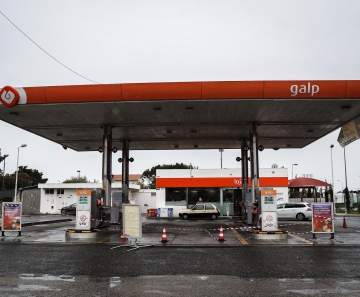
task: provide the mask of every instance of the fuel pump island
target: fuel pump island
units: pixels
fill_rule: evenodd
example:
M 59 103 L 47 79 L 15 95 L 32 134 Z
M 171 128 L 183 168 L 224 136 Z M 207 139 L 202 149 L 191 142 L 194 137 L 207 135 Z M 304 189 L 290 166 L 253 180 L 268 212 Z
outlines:
M 85 238 L 96 237 L 101 230 L 101 228 L 109 226 L 111 218 L 110 215 L 111 210 L 110 207 L 104 207 L 103 204 L 98 205 L 97 201 L 102 201 L 104 194 L 104 190 L 90 190 L 82 189 L 77 191 L 76 216 L 75 229 L 68 229 L 66 233 L 67 236 L 73 238 Z
M 254 237 L 256 239 L 287 239 L 287 232 L 284 232 L 278 229 L 277 207 L 276 196 L 276 190 L 261 190 L 260 203 L 260 209 L 259 213 L 261 214 L 261 219 L 259 219 L 260 225 L 260 229 L 253 230 L 255 234 Z

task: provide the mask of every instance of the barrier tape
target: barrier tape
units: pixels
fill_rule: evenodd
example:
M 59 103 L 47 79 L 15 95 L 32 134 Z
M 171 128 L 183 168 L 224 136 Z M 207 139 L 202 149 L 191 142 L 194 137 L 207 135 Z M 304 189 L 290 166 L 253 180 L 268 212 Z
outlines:
M 219 228 L 208 229 L 188 228 L 172 228 L 167 227 L 167 229 L 181 230 L 184 231 L 193 231 L 191 230 L 198 231 L 204 231 L 204 230 L 210 234 L 211 235 L 207 230 L 218 231 L 221 229 Z M 241 227 L 231 227 L 223 228 L 223 230 L 229 230 L 233 229 L 238 230 L 243 230 L 248 231 L 251 229 L 257 229 L 260 227 L 254 226 L 243 226 Z M 281 224 L 280 223 L 279 227 L 291 226 L 302 225 L 308 225 L 312 223 L 310 222 L 303 222 L 299 223 Z M 105 220 L 102 222 L 118 225 L 122 225 L 122 221 L 118 222 Z M 291 232 L 287 231 L 288 233 L 295 234 L 308 234 L 313 232 Z M 21 207 L 30 209 L 39 210 L 38 208 L 37 208 L 24 205 Z M 163 227 L 146 226 L 146 225 L 142 227 L 162 228 Z M 60 214 L 63 216 L 73 216 L 75 215 Z M 91 219 L 91 221 L 101 221 L 98 219 Z
M 207 230 L 215 231 L 219 231 L 220 229 L 221 228 L 210 228 L 204 229 L 194 228 L 190 228 L 172 227 L 167 227 L 167 229 L 179 230 L 186 231 L 209 231 Z M 253 226 L 243 226 L 239 227 L 224 227 L 221 229 L 225 230 L 244 230 L 246 231 L 252 229 L 259 229 L 259 227 Z M 153 226 L 145 225 L 142 227 L 151 228 L 163 228 L 160 226 Z M 286 226 L 284 225 L 278 225 L 281 226 Z M 293 233 L 296 234 L 301 234 L 299 233 Z M 295 224 L 290 224 L 293 225 L 297 225 Z M 308 233 L 312 233 L 310 232 L 305 232 Z
M 220 228 L 203 229 L 197 228 L 189 228 L 171 227 L 167 227 L 167 229 L 179 230 L 184 231 L 204 231 L 208 233 L 211 237 L 215 237 L 209 232 L 209 230 L 214 231 L 220 231 Z M 252 229 L 258 229 L 258 227 L 254 226 L 243 226 L 239 227 L 222 227 L 223 231 L 228 230 L 238 230 L 249 231 Z M 300 223 L 296 223 L 284 224 L 277 225 L 280 227 L 288 226 L 305 225 L 309 225 L 312 223 L 310 222 L 304 222 Z M 286 231 L 287 233 L 296 235 L 303 234 L 312 234 L 312 232 L 311 231 L 305 232 L 294 232 Z M 117 225 L 122 225 L 122 222 L 118 222 L 108 221 L 106 220 L 102 222 L 104 222 Z M 149 226 L 145 225 L 142 227 L 153 228 L 164 228 L 161 226 Z M 255 234 L 256 233 L 252 233 L 249 237 L 245 238 L 245 240 L 251 239 Z M 61 216 L 69 216 L 67 217 L 74 216 L 74 215 L 61 214 Z M 91 221 L 101 221 L 98 219 L 91 219 Z M 30 208 L 32 207 L 27 207 Z
M 206 229 L 204 230 L 212 237 L 213 237 L 211 233 Z
M 255 234 L 255 232 L 254 232 L 248 237 L 243 239 L 246 241 L 252 238 Z
M 311 231 L 305 232 L 294 232 L 286 231 L 287 233 L 296 235 L 301 234 L 308 234 L 313 233 Z

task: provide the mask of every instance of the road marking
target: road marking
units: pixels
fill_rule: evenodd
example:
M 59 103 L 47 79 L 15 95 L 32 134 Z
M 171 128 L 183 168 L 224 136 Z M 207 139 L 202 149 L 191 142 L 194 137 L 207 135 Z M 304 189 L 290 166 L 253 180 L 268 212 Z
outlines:
M 103 238 L 99 240 L 94 243 L 102 243 L 106 241 L 107 240 L 109 239 L 107 238 Z
M 235 235 L 240 242 L 244 245 L 248 245 L 248 242 L 238 233 L 236 229 L 232 228 L 229 229 L 235 234 Z M 228 222 L 226 225 L 230 226 L 229 225 Z
M 289 233 L 287 234 L 298 240 L 309 244 L 313 245 L 313 242 L 310 241 L 306 239 L 300 237 L 291 233 Z

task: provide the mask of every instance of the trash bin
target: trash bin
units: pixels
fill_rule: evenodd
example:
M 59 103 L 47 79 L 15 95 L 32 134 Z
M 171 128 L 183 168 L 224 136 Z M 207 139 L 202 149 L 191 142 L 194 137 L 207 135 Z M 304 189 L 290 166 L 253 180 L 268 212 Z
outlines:
M 168 208 L 161 208 L 160 211 L 160 217 L 168 217 Z
M 159 217 L 160 217 L 161 212 L 160 208 L 157 208 L 156 211 L 156 215 L 154 216 Z
M 151 217 L 151 209 L 148 209 L 147 211 L 148 217 Z
M 156 209 L 151 209 L 151 217 L 156 217 Z

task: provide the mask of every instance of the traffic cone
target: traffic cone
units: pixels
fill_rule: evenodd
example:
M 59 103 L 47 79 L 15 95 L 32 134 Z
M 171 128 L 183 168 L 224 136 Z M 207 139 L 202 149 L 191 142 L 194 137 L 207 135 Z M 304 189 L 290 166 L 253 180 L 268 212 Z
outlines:
M 348 228 L 347 225 L 345 217 L 344 216 L 343 223 L 343 228 Z
M 126 237 L 124 237 L 123 232 L 122 230 L 120 234 L 121 234 L 119 241 L 120 242 L 126 242 Z
M 160 241 L 164 243 L 168 242 L 166 232 L 166 227 L 163 227 L 162 236 L 162 240 Z
M 223 231 L 222 225 L 220 228 L 219 238 L 218 241 L 225 241 Z

